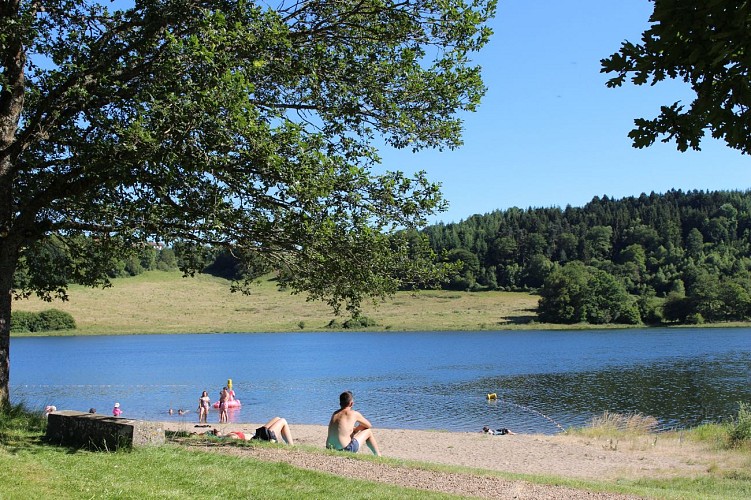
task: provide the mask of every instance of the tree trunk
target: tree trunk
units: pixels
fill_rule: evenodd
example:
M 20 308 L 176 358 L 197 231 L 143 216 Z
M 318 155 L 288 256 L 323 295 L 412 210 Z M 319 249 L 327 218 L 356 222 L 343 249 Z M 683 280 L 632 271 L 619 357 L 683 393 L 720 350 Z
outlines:
M 10 394 L 9 390 L 10 370 L 10 327 L 12 300 L 11 292 L 18 254 L 9 243 L 0 236 L 0 412 L 10 409 Z
M 0 411 L 6 411 L 10 406 L 9 380 L 10 372 L 10 323 L 11 315 L 13 278 L 18 261 L 20 245 L 20 238 L 18 228 L 12 235 L 14 215 L 13 180 L 17 174 L 13 170 L 13 164 L 22 148 L 14 146 L 20 118 L 24 106 L 26 53 L 23 43 L 23 35 L 21 29 L 15 29 L 4 36 L 0 58 L 0 72 L 4 79 L 0 96 Z M 13 0 L 0 3 L 0 17 L 5 21 L 4 26 L 13 26 L 7 20 L 20 25 L 19 9 L 22 3 L 18 0 Z

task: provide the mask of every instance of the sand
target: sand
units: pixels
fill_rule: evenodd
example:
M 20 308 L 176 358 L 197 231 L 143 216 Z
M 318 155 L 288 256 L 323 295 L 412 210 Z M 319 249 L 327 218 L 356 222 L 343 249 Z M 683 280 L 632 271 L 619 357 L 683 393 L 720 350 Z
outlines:
M 552 476 L 614 482 L 620 479 L 685 477 L 708 476 L 713 468 L 741 470 L 747 465 L 738 454 L 709 449 L 707 445 L 684 440 L 682 434 L 665 434 L 636 436 L 623 439 L 594 438 L 564 434 L 554 436 L 521 434 L 497 436 L 479 432 L 473 433 L 388 429 L 374 429 L 382 454 L 390 458 L 513 473 Z M 366 467 L 346 453 L 334 456 L 307 452 L 300 449 L 300 445 L 324 449 L 326 427 L 318 425 L 302 425 L 290 423 L 296 446 L 248 447 L 210 447 L 212 451 L 252 456 L 265 460 L 286 462 L 297 466 L 349 477 L 386 482 L 406 486 L 487 498 L 625 498 L 617 495 L 602 493 L 587 493 L 562 487 L 538 485 L 478 474 L 452 473 L 410 469 L 407 475 L 400 466 L 368 462 Z M 201 433 L 207 430 L 191 422 L 164 421 L 165 429 Z M 214 425 L 210 427 L 226 431 L 239 430 L 251 435 L 259 423 Z M 363 447 L 359 454 L 370 454 L 369 450 Z

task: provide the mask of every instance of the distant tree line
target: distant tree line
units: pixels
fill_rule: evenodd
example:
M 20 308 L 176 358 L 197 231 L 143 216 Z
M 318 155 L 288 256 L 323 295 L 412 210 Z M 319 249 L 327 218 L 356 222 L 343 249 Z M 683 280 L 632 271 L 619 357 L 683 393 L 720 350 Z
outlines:
M 522 290 L 538 292 L 541 296 L 539 314 L 543 321 L 569 323 L 654 323 L 669 322 L 695 323 L 751 319 L 751 191 L 721 191 L 713 192 L 672 190 L 666 193 L 623 198 L 596 197 L 584 207 L 511 209 L 473 216 L 458 223 L 432 225 L 424 229 L 433 251 L 459 266 L 445 286 L 451 289 L 476 291 L 487 290 Z
M 101 269 L 101 273 L 109 278 L 118 278 L 136 276 L 148 271 L 174 271 L 187 266 L 185 261 L 190 260 L 190 265 L 206 273 L 232 280 L 240 280 L 247 277 L 254 278 L 270 271 L 260 263 L 254 264 L 252 259 L 244 263 L 242 259 L 221 248 L 177 242 L 170 247 L 157 243 L 151 243 L 140 245 L 121 255 L 104 256 L 100 251 L 101 243 L 91 238 L 79 236 L 66 239 L 51 237 L 25 256 L 36 266 L 45 268 L 44 278 L 51 283 L 83 283 L 78 275 L 82 272 L 80 262 L 75 261 L 72 255 L 83 251 L 90 256 L 90 265 Z M 30 266 L 23 266 L 15 273 L 14 282 L 17 290 L 30 287 L 35 275 L 25 272 Z

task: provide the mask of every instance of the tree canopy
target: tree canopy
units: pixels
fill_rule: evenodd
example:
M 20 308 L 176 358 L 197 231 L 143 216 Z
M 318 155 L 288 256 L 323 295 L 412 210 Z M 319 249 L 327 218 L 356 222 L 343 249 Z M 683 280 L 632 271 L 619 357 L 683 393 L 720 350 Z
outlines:
M 635 147 L 647 147 L 661 136 L 663 142 L 674 140 L 679 150 L 698 149 L 706 130 L 715 138 L 723 140 L 730 146 L 747 154 L 751 153 L 751 8 L 750 2 L 733 0 L 652 0 L 655 8 L 650 19 L 651 26 L 642 35 L 641 43 L 625 41 L 618 52 L 602 60 L 602 71 L 616 74 L 606 83 L 610 87 L 620 87 L 628 78 L 635 85 L 654 85 L 666 79 L 679 79 L 687 83 L 695 94 L 694 100 L 689 104 L 678 101 L 661 107 L 660 114 L 654 119 L 636 118 L 636 128 L 629 133 Z
M 225 247 L 235 255 L 275 267 L 289 288 L 355 311 L 365 296 L 381 296 L 432 273 L 412 264 L 410 237 L 391 238 L 396 231 L 423 226 L 428 215 L 444 206 L 438 188 L 420 172 L 410 178 L 399 172 L 374 173 L 379 158 L 375 138 L 397 148 L 453 148 L 461 145 L 458 112 L 475 110 L 484 91 L 479 69 L 469 58 L 489 40 L 487 21 L 494 13 L 496 0 L 361 0 L 283 0 L 273 3 L 232 0 L 140 0 L 121 10 L 110 10 L 103 2 L 66 0 L 11 0 L 0 3 L 0 407 L 9 404 L 9 326 L 12 294 L 64 298 L 69 280 L 91 285 L 106 285 L 109 259 L 132 253 L 151 240 Z M 33 266 L 29 257 L 52 239 L 71 257 L 51 267 Z M 193 273 L 197 267 L 184 257 L 182 270 Z M 17 271 L 25 278 L 14 284 Z
M 672 191 L 663 194 L 653 193 L 619 199 L 598 196 L 582 207 L 511 209 L 473 216 L 458 223 L 430 225 L 421 231 L 428 236 L 433 250 L 463 264 L 446 286 L 478 291 L 492 289 L 538 291 L 542 296 L 540 312 L 546 322 L 601 322 L 619 321 L 658 324 L 662 322 L 713 322 L 751 319 L 751 211 L 751 191 Z M 637 301 L 639 317 L 620 294 L 621 287 Z M 612 305 L 620 301 L 630 307 L 618 312 Z M 572 262 L 582 265 L 569 267 Z

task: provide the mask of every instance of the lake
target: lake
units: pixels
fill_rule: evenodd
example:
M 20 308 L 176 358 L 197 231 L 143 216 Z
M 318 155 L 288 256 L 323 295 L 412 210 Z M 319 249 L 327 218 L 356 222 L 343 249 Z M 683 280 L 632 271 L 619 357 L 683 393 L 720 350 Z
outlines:
M 510 428 L 515 431 L 552 434 L 571 426 L 580 426 L 603 412 L 640 413 L 658 418 L 661 428 L 685 427 L 729 418 L 737 414 L 738 401 L 751 402 L 751 328 L 685 328 L 569 331 L 276 333 L 43 337 L 11 338 L 11 399 L 34 409 L 53 404 L 60 408 L 111 414 L 113 403 L 120 402 L 125 417 L 141 419 L 183 419 L 187 425 L 197 422 L 197 398 L 206 389 L 214 402 L 229 377 L 243 406 L 229 414 L 234 422 L 262 422 L 277 414 L 286 417 L 291 423 L 326 424 L 342 390 L 354 391 L 356 406 L 376 427 L 462 431 L 478 431 L 485 425 Z M 189 410 L 185 416 L 167 415 L 168 408 Z M 209 423 L 218 422 L 218 411 L 211 409 Z M 489 401 L 486 394 L 495 393 L 499 399 Z

